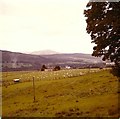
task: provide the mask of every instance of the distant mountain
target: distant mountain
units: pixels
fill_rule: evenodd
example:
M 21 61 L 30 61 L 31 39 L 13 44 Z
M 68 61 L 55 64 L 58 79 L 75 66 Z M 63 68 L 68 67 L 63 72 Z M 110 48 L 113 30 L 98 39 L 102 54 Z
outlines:
M 41 55 L 48 55 L 57 54 L 61 54 L 55 51 L 49 50 L 42 50 L 40 51 L 35 51 L 28 54 Z
M 28 54 L 16 52 L 6 51 L 0 50 L 1 54 L 2 52 L 2 57 L 0 61 L 0 68 L 1 66 L 3 71 L 20 70 L 32 70 L 37 69 L 39 70 L 44 63 L 47 67 L 55 67 L 53 66 L 58 65 L 62 67 L 68 66 L 73 67 L 79 68 L 90 67 L 90 66 L 95 67 L 99 67 L 103 65 L 103 60 L 102 62 L 101 58 L 91 56 L 91 54 L 76 53 L 68 54 L 52 54 L 47 55 L 47 54 L 42 55 L 38 55 Z M 54 53 L 56 53 L 55 51 Z
M 98 62 L 98 64 L 103 62 L 101 58 L 99 57 L 94 57 L 90 54 L 76 53 L 71 53 L 67 54 L 60 54 L 46 55 L 41 55 L 42 57 L 50 59 L 52 61 L 54 61 L 54 63 L 62 64 L 62 63 L 66 64 L 65 63 L 70 65 L 73 64 L 97 64 Z
M 0 61 L 0 63 L 2 63 L 2 65 L 1 65 L 3 70 L 3 71 L 7 69 L 8 71 L 13 69 L 16 70 L 27 70 L 36 69 L 40 69 L 41 65 L 44 64 L 48 63 L 49 61 L 51 62 L 50 60 L 41 56 L 28 54 L 16 52 L 6 51 L 0 50 L 1 53 L 2 51 L 2 61 Z

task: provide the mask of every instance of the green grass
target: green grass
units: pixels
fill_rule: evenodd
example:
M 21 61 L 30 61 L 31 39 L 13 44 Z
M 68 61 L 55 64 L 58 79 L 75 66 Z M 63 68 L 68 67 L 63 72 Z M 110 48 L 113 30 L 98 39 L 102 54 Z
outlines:
M 73 70 L 63 70 L 55 72 L 37 72 L 39 71 L 33 72 L 13 72 L 3 73 L 2 102 L 2 111 L 3 117 L 13 117 L 17 116 L 24 117 L 63 117 L 61 116 L 68 117 L 116 117 L 120 116 L 118 112 L 118 82 L 119 84 L 118 78 L 110 74 L 109 70 L 99 70 L 93 69 L 90 71 L 87 69 L 75 69 Z M 35 78 L 35 88 L 36 102 L 33 102 L 33 94 L 32 79 L 33 75 Z M 21 75 L 21 82 L 19 83 L 14 84 L 13 79 L 15 78 L 19 78 Z M 63 76 L 67 74 L 66 78 Z M 81 77 L 81 74 L 85 74 L 83 75 Z M 42 77 L 44 76 L 45 78 Z

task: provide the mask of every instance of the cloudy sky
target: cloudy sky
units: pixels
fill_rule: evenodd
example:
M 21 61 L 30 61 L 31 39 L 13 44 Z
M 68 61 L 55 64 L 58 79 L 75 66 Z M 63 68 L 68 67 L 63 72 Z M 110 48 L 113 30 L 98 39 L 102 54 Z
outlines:
M 88 1 L 89 0 L 0 0 L 0 49 L 3 50 L 7 50 L 21 52 L 29 52 L 43 50 L 49 49 L 52 50 L 59 52 L 66 53 L 92 53 L 92 50 L 93 44 L 91 44 L 91 40 L 90 36 L 86 32 L 86 25 L 85 18 L 83 14 L 83 12 L 85 8 Z

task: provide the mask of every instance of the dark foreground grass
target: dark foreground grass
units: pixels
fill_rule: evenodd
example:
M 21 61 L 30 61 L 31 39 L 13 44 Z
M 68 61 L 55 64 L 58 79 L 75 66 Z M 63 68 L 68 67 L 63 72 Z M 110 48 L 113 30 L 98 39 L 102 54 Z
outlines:
M 7 86 L 3 86 L 2 109 L 3 117 L 56 117 L 118 117 L 120 116 L 118 110 L 118 96 L 119 92 L 118 89 L 118 85 L 119 81 L 118 78 L 112 75 L 109 70 L 104 70 L 94 73 L 88 73 L 82 76 L 74 77 L 70 78 L 66 78 L 54 80 L 37 80 L 35 83 L 35 90 L 36 100 L 37 101 L 33 102 L 33 93 L 32 82 L 26 82 L 14 84 Z

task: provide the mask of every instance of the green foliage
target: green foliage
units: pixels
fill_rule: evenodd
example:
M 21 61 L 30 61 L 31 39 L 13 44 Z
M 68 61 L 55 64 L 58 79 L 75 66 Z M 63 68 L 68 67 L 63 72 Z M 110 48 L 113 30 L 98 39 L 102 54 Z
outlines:
M 44 65 L 42 65 L 41 71 L 46 71 L 44 70 L 48 68 Z
M 60 66 L 55 66 L 55 69 L 54 67 L 53 71 L 57 71 L 60 70 Z
M 119 68 L 116 66 L 112 68 L 111 73 L 115 76 L 120 77 L 120 68 Z
M 115 62 L 115 64 L 120 70 L 120 2 L 89 2 L 86 7 L 87 7 L 87 10 L 84 11 L 85 17 L 87 17 L 86 21 L 87 23 L 87 29 L 86 27 L 87 32 L 91 35 L 92 42 L 96 44 L 93 49 L 94 50 L 92 55 L 95 56 L 103 56 L 103 60 L 110 60 L 113 62 Z

